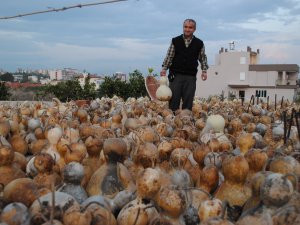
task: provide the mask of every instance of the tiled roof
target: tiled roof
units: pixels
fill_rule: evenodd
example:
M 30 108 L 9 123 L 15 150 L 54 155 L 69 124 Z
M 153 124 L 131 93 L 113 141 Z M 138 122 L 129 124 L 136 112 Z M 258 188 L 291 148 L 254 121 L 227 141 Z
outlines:
M 15 88 L 26 87 L 36 87 L 43 86 L 42 84 L 38 83 L 33 83 L 25 82 L 27 83 L 12 82 L 6 82 L 6 85 L 11 88 Z

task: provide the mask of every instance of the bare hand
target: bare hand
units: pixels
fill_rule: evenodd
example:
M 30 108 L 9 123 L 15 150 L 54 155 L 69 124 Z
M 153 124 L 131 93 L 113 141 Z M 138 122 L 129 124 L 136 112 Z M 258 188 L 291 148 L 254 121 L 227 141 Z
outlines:
M 207 72 L 202 72 L 201 77 L 201 78 L 204 82 L 207 78 Z

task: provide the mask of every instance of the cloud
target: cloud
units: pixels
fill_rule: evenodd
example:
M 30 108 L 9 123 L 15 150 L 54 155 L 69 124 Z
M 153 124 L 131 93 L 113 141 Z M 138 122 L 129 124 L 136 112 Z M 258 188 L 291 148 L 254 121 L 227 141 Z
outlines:
M 299 63 L 300 17 L 300 0 L 233 0 L 229 1 L 213 0 L 192 0 L 188 2 L 180 0 L 165 1 L 157 0 L 130 0 L 121 3 L 79 8 L 58 12 L 42 14 L 10 20 L 0 21 L 0 68 L 8 68 L 13 71 L 17 67 L 54 68 L 66 67 L 83 68 L 99 73 L 112 73 L 116 71 L 129 72 L 136 68 L 143 69 L 151 66 L 158 72 L 172 37 L 179 35 L 182 31 L 182 21 L 187 18 L 195 18 L 198 24 L 196 35 L 205 42 L 209 63 L 213 64 L 215 55 L 221 47 L 228 47 L 228 42 L 235 41 L 237 50 L 244 49 L 248 46 L 261 49 L 261 62 L 276 63 Z M 39 1 L 29 0 L 11 0 L 1 4 L 0 16 L 6 16 L 46 9 L 51 6 L 57 8 L 88 2 L 79 0 L 54 1 L 50 0 Z
M 128 39 L 130 38 L 121 39 L 117 38 L 110 40 L 112 46 L 104 47 L 99 46 L 89 47 L 77 45 L 71 45 L 63 43 L 55 43 L 54 45 L 45 43 L 37 43 L 38 46 L 43 55 L 61 60 L 80 60 L 84 59 L 91 60 L 95 59 L 98 60 L 124 60 L 128 59 L 135 60 L 145 59 L 149 58 L 148 52 L 156 51 L 154 49 L 159 49 L 161 46 L 149 43 L 144 43 L 140 40 L 136 39 Z
M 32 32 L 23 32 L 12 30 L 0 30 L 0 40 L 17 40 L 25 40 L 23 39 L 29 40 L 33 39 L 37 34 L 38 33 Z

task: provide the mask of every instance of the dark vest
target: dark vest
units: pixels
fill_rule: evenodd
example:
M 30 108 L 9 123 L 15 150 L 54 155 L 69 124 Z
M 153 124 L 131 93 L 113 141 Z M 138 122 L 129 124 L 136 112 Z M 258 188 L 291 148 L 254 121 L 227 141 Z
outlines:
M 196 76 L 198 69 L 197 71 L 198 65 L 198 59 L 201 49 L 203 46 L 203 42 L 199 39 L 194 36 L 191 42 L 187 48 L 185 45 L 184 40 L 182 35 L 172 38 L 172 42 L 175 47 L 175 53 L 170 69 L 171 72 L 183 74 L 188 75 Z

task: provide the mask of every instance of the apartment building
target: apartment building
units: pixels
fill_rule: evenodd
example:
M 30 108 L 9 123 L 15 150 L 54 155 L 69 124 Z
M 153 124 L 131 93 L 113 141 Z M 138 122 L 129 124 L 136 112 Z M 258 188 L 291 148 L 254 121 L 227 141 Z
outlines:
M 76 77 L 82 74 L 79 70 L 70 68 L 63 68 L 65 69 L 49 70 L 48 73 L 51 81 L 52 80 L 72 80 Z
M 87 73 L 83 73 L 83 74 L 77 77 L 81 86 L 83 87 L 84 86 L 86 77 L 89 76 L 90 80 L 90 83 L 94 83 L 95 85 L 95 89 L 99 89 L 100 85 L 104 82 L 104 78 L 101 77 L 96 75 L 92 75 Z
M 254 51 L 248 46 L 246 51 L 235 51 L 233 43 L 231 43 L 229 50 L 221 48 L 215 58 L 215 65 L 210 65 L 208 72 L 208 78 L 206 81 L 202 81 L 198 75 L 197 83 L 196 96 L 203 98 L 207 98 L 213 95 L 221 95 L 223 92 L 225 97 L 232 95 L 249 101 L 252 96 L 263 98 L 269 98 L 270 101 L 284 97 L 283 98 L 293 102 L 298 84 L 299 66 L 296 64 L 259 64 L 260 50 Z

